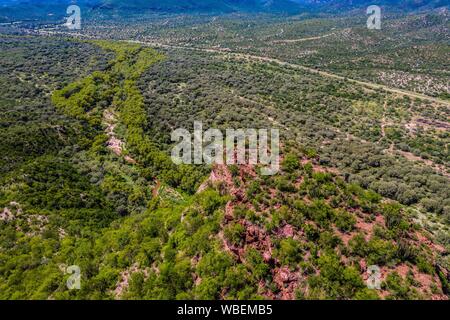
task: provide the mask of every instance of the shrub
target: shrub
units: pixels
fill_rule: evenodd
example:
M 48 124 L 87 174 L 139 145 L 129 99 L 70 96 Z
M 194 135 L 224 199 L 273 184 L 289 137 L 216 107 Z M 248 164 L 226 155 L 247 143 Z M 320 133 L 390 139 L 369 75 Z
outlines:
M 338 210 L 336 213 L 335 217 L 335 221 L 336 227 L 340 230 L 344 232 L 349 232 L 353 230 L 355 226 L 356 222 L 356 219 L 353 214 L 350 213 L 343 210 Z
M 298 158 L 299 157 L 294 154 L 288 154 L 283 161 L 282 165 L 282 169 L 285 171 L 289 173 L 293 173 L 294 172 L 300 168 L 300 163 Z
M 246 264 L 251 274 L 255 279 L 256 280 L 260 280 L 265 278 L 270 270 L 269 265 L 265 263 L 263 258 L 261 254 L 256 249 L 252 248 L 251 248 L 247 250 L 245 257 Z
M 302 259 L 302 249 L 300 243 L 292 239 L 283 239 L 280 243 L 275 253 L 276 257 L 280 260 L 281 265 L 296 266 Z
M 232 223 L 225 228 L 224 233 L 225 236 L 228 241 L 234 245 L 239 245 L 243 240 L 244 234 L 245 236 L 245 228 L 241 224 L 233 223 Z

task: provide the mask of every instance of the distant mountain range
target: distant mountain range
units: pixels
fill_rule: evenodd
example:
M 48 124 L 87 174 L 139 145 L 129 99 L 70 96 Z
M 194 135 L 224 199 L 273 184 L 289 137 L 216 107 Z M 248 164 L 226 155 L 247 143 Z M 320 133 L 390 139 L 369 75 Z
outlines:
M 308 11 L 342 12 L 374 4 L 393 7 L 404 10 L 414 10 L 424 8 L 434 8 L 448 5 L 448 0 L 320 0 L 75 0 L 0 0 L 0 19 L 5 20 L 17 18 L 24 19 L 58 17 L 64 17 L 66 7 L 71 4 L 77 4 L 91 12 L 106 13 L 113 13 L 122 15 L 146 13 L 173 14 L 182 14 L 207 13 L 216 14 L 239 13 L 297 14 Z
M 66 7 L 70 4 L 75 4 L 95 10 L 112 10 L 126 12 L 135 12 L 176 13 L 217 13 L 250 12 L 284 13 L 293 14 L 297 13 L 305 7 L 298 2 L 291 0 L 80 0 L 76 1 L 62 0 L 0 0 L 0 8 L 12 10 L 17 9 L 30 8 L 34 10 Z
M 116 0 L 103 0 L 101 4 L 97 8 L 124 10 L 142 10 L 165 13 L 185 13 L 189 12 L 220 13 L 245 12 L 287 13 L 294 14 L 299 12 L 304 7 L 291 0 L 186 0 L 182 1 L 178 0 Z
M 405 10 L 426 9 L 424 8 L 430 9 L 437 8 L 450 5 L 448 0 L 292 0 L 292 1 L 303 5 L 310 6 L 320 9 L 329 11 L 336 10 L 349 10 L 362 7 L 367 7 L 370 5 L 376 5 L 388 7 L 392 7 Z

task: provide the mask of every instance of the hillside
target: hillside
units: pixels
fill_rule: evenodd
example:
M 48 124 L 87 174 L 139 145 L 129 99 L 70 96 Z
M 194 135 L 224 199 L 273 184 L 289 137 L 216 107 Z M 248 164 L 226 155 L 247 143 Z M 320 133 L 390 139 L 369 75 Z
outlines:
M 112 14 L 118 14 L 121 16 L 132 15 L 155 14 L 191 14 L 196 13 L 219 14 L 243 13 L 298 14 L 303 7 L 289 0 L 189 0 L 185 1 L 169 0 L 162 1 L 158 0 L 133 0 L 129 1 L 121 0 L 81 0 L 76 3 L 83 9 L 84 16 L 109 16 Z M 22 0 L 16 1 L 2 0 L 0 3 L 0 17 L 7 21 L 15 19 L 23 19 L 54 20 L 63 19 L 67 6 L 67 1 L 59 0 Z
M 164 1 L 154 0 L 81 0 L 76 2 L 82 9 L 85 17 L 100 17 L 109 19 L 113 14 L 115 18 L 131 15 L 160 14 L 191 14 L 198 13 L 205 14 L 258 13 L 292 15 L 308 13 L 319 13 L 340 14 L 357 9 L 364 9 L 373 3 L 367 0 L 347 1 L 325 0 L 216 0 L 189 0 L 185 1 L 169 0 Z M 0 5 L 0 20 L 7 21 L 22 19 L 34 19 L 44 21 L 63 20 L 68 2 L 61 0 L 1 0 Z M 391 11 L 400 12 L 431 9 L 449 6 L 446 0 L 423 0 L 419 1 L 407 0 L 384 0 L 377 3 Z
M 297 3 L 314 7 L 318 8 L 322 10 L 332 11 L 336 10 L 348 10 L 356 8 L 367 7 L 374 4 L 374 2 L 369 0 L 342 0 L 340 1 L 336 0 L 292 0 Z M 390 8 L 394 8 L 404 10 L 431 9 L 446 6 L 448 6 L 448 2 L 444 0 L 381 0 L 376 2 L 376 6 L 377 5 Z
M 120 10 L 146 10 L 154 12 L 167 13 L 205 12 L 210 13 L 252 12 L 289 13 L 299 12 L 299 6 L 290 0 L 277 0 L 273 1 L 257 0 L 192 0 L 180 2 L 181 1 L 170 1 L 140 0 L 129 1 L 113 0 L 105 0 L 100 8 L 108 8 Z
M 68 0 L 0 0 L 0 300 L 149 300 L 143 307 L 153 311 L 154 300 L 178 300 L 163 311 L 169 315 L 179 303 L 185 306 L 208 303 L 194 300 L 217 300 L 217 306 L 232 300 L 264 300 L 262 305 L 273 306 L 273 316 L 287 305 L 299 312 L 306 303 L 278 304 L 278 300 L 450 300 L 450 147 L 449 19 L 448 0 L 382 0 L 382 29 L 367 28 L 367 0 L 76 0 L 81 7 L 82 29 L 72 30 L 64 22 Z M 202 151 L 250 160 L 251 151 L 259 146 L 259 160 L 279 149 L 279 170 L 271 176 L 264 175 L 263 164 L 208 163 L 206 155 L 192 164 L 175 161 L 178 134 L 193 139 L 182 148 L 193 156 Z M 246 132 L 248 139 L 228 143 L 231 131 Z M 265 145 L 264 132 L 279 131 L 279 137 L 269 134 Z M 257 131 L 259 139 L 256 147 L 251 136 Z M 198 144 L 198 123 L 204 139 Z

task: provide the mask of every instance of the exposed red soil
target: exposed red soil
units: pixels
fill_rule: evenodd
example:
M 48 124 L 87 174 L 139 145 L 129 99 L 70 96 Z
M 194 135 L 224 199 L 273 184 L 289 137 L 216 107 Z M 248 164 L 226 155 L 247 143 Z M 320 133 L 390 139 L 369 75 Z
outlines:
M 442 253 L 446 251 L 446 249 L 442 246 L 438 244 L 435 243 L 421 233 L 420 232 L 416 232 L 415 235 L 417 237 L 418 241 L 415 241 L 422 244 L 424 244 L 430 248 L 431 249 Z
M 281 291 L 275 295 L 275 298 L 279 300 L 295 300 L 295 293 L 299 284 L 300 277 L 299 272 L 295 272 L 291 271 L 288 267 L 282 267 L 280 268 L 275 268 L 273 271 L 273 280 L 279 289 Z
M 116 136 L 115 130 L 117 126 L 117 120 L 116 115 L 112 109 L 108 109 L 104 111 L 103 117 L 104 125 L 106 126 L 105 131 L 108 137 L 107 148 L 111 150 L 116 156 L 121 157 L 123 154 L 123 150 L 126 144 Z M 127 163 L 132 164 L 137 164 L 137 161 L 131 157 L 126 154 L 123 158 Z
M 160 181 L 156 179 L 155 182 L 156 180 L 156 185 L 152 191 L 152 196 L 153 198 L 157 198 L 159 195 L 160 190 L 161 186 L 161 182 Z

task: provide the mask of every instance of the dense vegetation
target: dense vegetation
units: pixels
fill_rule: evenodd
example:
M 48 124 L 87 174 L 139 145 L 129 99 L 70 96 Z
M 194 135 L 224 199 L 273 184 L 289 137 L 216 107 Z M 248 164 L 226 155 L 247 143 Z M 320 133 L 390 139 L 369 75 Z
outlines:
M 193 119 L 203 121 L 206 127 L 226 128 L 231 127 L 279 127 L 286 139 L 319 156 L 321 164 L 334 166 L 347 175 L 348 181 L 357 183 L 366 188 L 371 188 L 386 197 L 397 200 L 407 205 L 419 205 L 424 211 L 435 212 L 443 221 L 448 221 L 448 178 L 419 162 L 415 163 L 389 151 L 392 145 L 400 150 L 419 152 L 409 149 L 405 144 L 414 140 L 423 150 L 428 145 L 418 142 L 418 138 L 404 134 L 409 138 L 403 139 L 399 130 L 395 137 L 387 123 L 382 130 L 383 122 L 400 123 L 409 121 L 417 111 L 418 117 L 430 114 L 430 108 L 424 109 L 424 103 L 401 98 L 381 92 L 356 87 L 342 81 L 330 80 L 304 72 L 256 62 L 239 61 L 219 55 L 215 56 L 190 52 L 189 58 L 179 51 L 170 51 L 168 60 L 145 73 L 141 86 L 146 100 L 151 133 L 164 145 L 170 145 L 170 127 L 192 127 Z M 419 134 L 428 136 L 427 140 L 437 151 L 427 150 L 427 159 L 434 153 L 436 163 L 446 163 L 444 173 L 448 167 L 448 137 L 447 133 L 437 134 L 430 129 Z M 447 107 L 433 109 L 433 117 L 444 119 Z
M 14 270 L 18 272 L 21 256 L 31 254 L 30 247 L 36 239 L 50 239 L 49 243 L 38 241 L 40 248 L 50 247 L 52 251 L 40 254 L 39 259 L 59 254 L 61 248 L 55 243 L 69 235 L 74 239 L 81 238 L 88 242 L 99 236 L 99 232 L 121 217 L 145 211 L 153 195 L 158 192 L 169 201 L 182 201 L 183 196 L 169 186 L 179 187 L 180 192 L 192 193 L 201 181 L 202 172 L 188 167 L 176 169 L 168 156 L 158 150 L 144 133 L 146 118 L 137 116 L 142 112 L 142 97 L 134 82 L 144 70 L 163 58 L 152 50 L 135 45 L 116 44 L 107 42 L 79 43 L 65 40 L 49 41 L 54 47 L 50 49 L 61 51 L 47 57 L 44 65 L 31 64 L 13 69 L 26 79 L 49 77 L 49 69 L 63 59 L 75 62 L 75 57 L 88 48 L 85 65 L 96 66 L 98 70 L 54 92 L 51 100 L 60 112 L 54 110 L 49 98 L 50 91 L 70 79 L 85 73 L 77 70 L 67 76 L 63 70 L 53 71 L 53 86 L 42 89 L 43 94 L 39 95 L 31 91 L 31 97 L 27 99 L 21 86 L 17 84 L 20 90 L 8 92 L 5 98 L 11 97 L 11 103 L 3 106 L 5 111 L 2 115 L 4 135 L 11 143 L 2 145 L 5 165 L 0 196 L 2 211 L 2 237 L 5 236 L 5 245 L 2 249 L 2 274 L 9 278 Z M 118 155 L 111 154 L 107 147 L 108 138 L 104 132 L 103 110 L 110 106 L 117 109 L 129 150 L 134 153 L 140 164 L 131 165 Z M 3 298 L 26 298 L 34 291 L 39 299 L 45 296 L 28 286 L 43 285 L 36 281 L 36 276 L 42 272 L 55 271 L 58 265 L 56 260 L 51 267 L 36 271 L 28 257 L 22 261 L 31 266 L 30 273 L 16 274 L 27 289 L 24 296 L 16 296 L 19 291 L 11 283 L 8 290 L 2 290 Z M 18 46 L 29 54 L 38 56 L 43 50 L 38 41 L 32 38 L 25 42 L 23 38 L 6 37 L 1 39 L 5 54 L 16 54 L 13 49 Z M 115 59 L 98 64 L 93 49 L 99 47 L 105 50 L 100 57 L 109 57 L 108 51 L 114 52 Z M 46 126 L 34 135 L 26 126 L 35 123 Z M 53 127 L 59 144 L 52 142 L 45 130 L 50 131 Z M 12 116 L 21 117 L 23 123 L 15 122 L 15 127 L 10 126 Z M 44 122 L 45 117 L 56 123 L 51 126 Z M 28 137 L 34 138 L 36 142 L 27 142 Z M 21 132 L 27 132 L 28 136 L 22 137 Z M 60 113 L 71 117 L 70 121 Z M 28 84 L 25 79 L 18 83 Z M 157 184 L 156 177 L 163 181 Z M 83 60 L 77 62 L 78 69 Z M 34 154 L 31 145 L 37 150 Z M 29 277 L 30 284 L 24 277 Z M 32 112 L 36 112 L 35 120 Z M 49 279 L 60 275 L 52 275 Z

